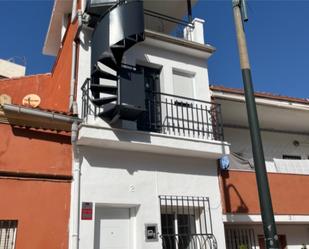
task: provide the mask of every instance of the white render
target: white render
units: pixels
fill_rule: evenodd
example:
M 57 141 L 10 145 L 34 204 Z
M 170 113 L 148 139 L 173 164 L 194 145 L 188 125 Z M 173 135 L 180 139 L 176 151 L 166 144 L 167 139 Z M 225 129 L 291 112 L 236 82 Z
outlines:
M 151 67 L 162 68 L 160 76 L 160 84 L 161 92 L 171 94 L 173 94 L 173 69 L 179 70 L 194 75 L 194 98 L 206 101 L 210 101 L 210 97 L 207 59 L 212 55 L 209 53 L 198 51 L 191 48 L 187 48 L 174 44 L 153 39 L 146 36 L 146 41 L 136 45 L 126 52 L 123 62 L 132 65 L 147 65 Z M 90 66 L 91 48 L 89 45 L 91 34 L 91 30 L 83 30 L 80 35 L 81 42 L 79 55 L 78 86 L 78 90 L 80 90 L 84 82 L 90 75 Z M 82 98 L 82 92 L 78 91 L 77 96 L 79 111 L 81 114 Z
M 222 212 L 217 173 L 216 160 L 209 160 L 178 156 L 180 157 L 135 152 L 110 150 L 84 146 L 80 148 L 80 152 L 83 156 L 82 161 L 82 177 L 81 200 L 87 202 L 93 202 L 96 207 L 104 206 L 125 207 L 135 209 L 136 213 L 132 218 L 132 222 L 135 223 L 134 239 L 136 246 L 131 248 L 141 249 L 144 248 L 161 248 L 161 241 L 153 242 L 145 242 L 144 229 L 144 223 L 153 223 L 158 224 L 160 234 L 160 218 L 159 195 L 202 196 L 209 196 L 210 202 L 213 228 L 218 244 L 218 248 L 225 248 L 224 231 L 222 219 Z M 81 229 L 80 248 L 93 248 L 94 228 L 94 220 L 90 221 L 81 221 Z
M 218 244 L 218 248 L 225 248 L 224 230 L 220 192 L 217 171 L 217 159 L 225 154 L 229 154 L 229 143 L 216 141 L 212 138 L 186 137 L 181 134 L 163 134 L 152 132 L 137 131 L 135 126 L 129 122 L 123 122 L 117 129 L 99 118 L 90 115 L 79 127 L 79 137 L 77 142 L 81 165 L 81 191 L 80 202 L 93 202 L 93 220 L 80 220 L 80 248 L 105 248 L 100 243 L 98 236 L 107 236 L 98 230 L 107 223 L 101 215 L 106 208 L 126 210 L 130 213 L 129 222 L 129 249 L 162 248 L 162 239 L 150 242 L 145 242 L 145 224 L 157 224 L 159 236 L 161 233 L 159 195 L 209 197 L 210 203 L 213 232 Z M 207 59 L 211 56 L 211 52 L 199 50 L 150 37 L 146 36 L 146 41 L 136 45 L 126 52 L 123 62 L 132 65 L 145 65 L 156 68 L 161 68 L 160 81 L 160 89 L 162 93 L 174 94 L 173 79 L 173 71 L 179 71 L 193 76 L 193 96 L 187 96 L 206 101 L 211 101 L 208 77 Z M 82 102 L 82 95 L 81 88 L 84 82 L 90 75 L 90 59 L 91 49 L 90 45 L 91 29 L 83 29 L 80 34 L 81 43 L 79 47 L 78 76 L 78 88 L 77 97 L 79 110 L 81 114 Z M 187 41 L 189 45 L 208 46 Z M 202 42 L 201 38 L 195 33 L 195 38 Z M 116 221 L 110 226 L 119 226 Z M 110 243 L 117 243 L 112 238 Z M 113 234 L 120 230 L 115 229 Z M 203 23 L 201 19 L 198 25 Z
M 308 151 L 309 141 L 309 135 L 305 135 L 270 131 L 269 131 L 262 131 L 262 138 L 265 157 L 267 169 L 270 172 L 275 172 L 280 173 L 275 166 L 274 159 L 282 159 L 282 155 L 296 155 L 301 156 L 304 167 L 307 163 L 307 168 L 309 168 L 309 164 L 307 159 L 309 155 Z M 250 134 L 248 129 L 230 128 L 224 128 L 226 140 L 231 142 L 231 151 L 236 153 L 240 153 L 246 158 L 253 159 L 250 138 Z M 301 174 L 308 173 L 300 168 L 297 171 L 291 162 L 289 173 Z M 295 141 L 298 141 L 300 145 L 296 146 L 292 143 Z
M 261 215 L 235 214 L 227 214 L 223 216 L 223 219 L 225 223 L 237 224 L 262 223 L 262 219 Z M 275 220 L 277 224 L 309 224 L 309 215 L 275 215 Z

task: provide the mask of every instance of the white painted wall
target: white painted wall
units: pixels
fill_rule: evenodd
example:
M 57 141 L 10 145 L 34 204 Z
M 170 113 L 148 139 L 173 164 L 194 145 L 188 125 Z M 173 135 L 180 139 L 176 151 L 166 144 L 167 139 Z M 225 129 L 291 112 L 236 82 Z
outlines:
M 126 52 L 124 59 L 125 63 L 131 64 L 133 65 L 142 63 L 152 63 L 162 67 L 160 78 L 161 92 L 166 93 L 173 94 L 173 69 L 179 71 L 186 72 L 189 74 L 194 75 L 194 98 L 209 101 L 210 99 L 208 72 L 206 60 L 185 54 L 181 52 L 181 47 L 177 52 L 171 51 L 166 49 L 162 41 L 162 47 L 158 48 L 158 47 L 151 46 L 146 43 L 141 43 L 136 45 Z
M 262 134 L 263 147 L 264 149 L 266 164 L 271 167 L 273 163 L 273 158 L 282 158 L 282 155 L 300 155 L 304 159 L 308 159 L 309 153 L 309 136 L 304 135 L 281 133 L 283 132 L 269 132 L 263 131 Z M 224 128 L 225 140 L 231 143 L 231 152 L 242 153 L 245 158 L 252 158 L 252 152 L 250 138 L 250 134 L 248 129 Z M 294 139 L 300 142 L 299 146 L 295 146 L 293 143 Z
M 136 209 L 136 215 L 131 216 L 131 226 L 134 227 L 135 239 L 132 243 L 132 249 L 162 248 L 161 241 L 155 242 L 145 242 L 144 223 L 158 223 L 160 233 L 160 218 L 159 195 L 197 196 L 210 197 L 213 229 L 218 243 L 218 248 L 225 248 L 224 232 L 220 194 L 217 173 L 217 160 L 201 159 L 181 156 L 181 157 L 125 151 L 91 147 L 91 146 L 80 146 L 81 164 L 82 171 L 81 182 L 81 201 L 94 203 L 94 211 L 105 206 L 116 206 L 131 209 L 133 214 Z M 151 46 L 145 43 L 140 43 L 129 50 L 125 55 L 124 62 L 132 65 L 148 63 L 162 68 L 160 78 L 161 92 L 173 94 L 173 70 L 179 70 L 194 75 L 194 98 L 209 101 L 210 97 L 207 66 L 206 59 L 201 56 L 197 57 L 183 53 L 181 46 L 173 51 L 166 48 L 163 42 L 161 47 Z M 91 30 L 83 30 L 80 35 L 81 40 L 78 67 L 78 84 L 77 99 L 80 114 L 82 105 L 82 93 L 80 89 L 86 78 L 90 77 L 90 65 L 91 49 L 90 44 Z M 95 220 L 88 221 L 82 220 L 80 228 L 80 248 L 94 248 L 95 234 Z M 92 119 L 88 119 L 94 127 L 103 123 Z
M 215 236 L 218 242 L 218 248 L 225 248 L 224 232 L 220 194 L 218 182 L 216 160 L 209 160 L 185 157 L 178 157 L 123 151 L 97 149 L 93 147 L 80 147 L 82 159 L 81 201 L 93 202 L 98 206 L 111 205 L 125 207 L 135 207 L 137 211 L 134 223 L 135 225 L 135 245 L 134 249 L 161 248 L 161 239 L 157 242 L 145 242 L 144 231 L 144 223 L 157 223 L 161 232 L 160 221 L 159 195 L 198 196 L 209 197 L 212 215 L 212 222 Z M 80 248 L 93 248 L 94 238 L 94 229 L 95 225 L 94 220 L 90 221 L 81 220 Z
M 139 43 L 126 52 L 124 58 L 123 62 L 131 65 L 152 63 L 158 66 L 162 66 L 162 70 L 160 76 L 161 92 L 166 93 L 173 94 L 173 69 L 179 70 L 194 75 L 194 98 L 206 101 L 210 101 L 209 81 L 207 63 L 205 58 L 199 58 L 183 53 L 181 47 L 176 51 L 167 50 L 162 41 L 162 46 L 160 48 L 148 45 L 145 43 Z M 80 35 L 81 42 L 80 47 L 79 58 L 77 100 L 78 101 L 79 113 L 81 113 L 82 99 L 81 87 L 85 80 L 85 79 L 90 77 L 90 67 L 91 49 L 90 44 L 91 30 L 83 30 Z

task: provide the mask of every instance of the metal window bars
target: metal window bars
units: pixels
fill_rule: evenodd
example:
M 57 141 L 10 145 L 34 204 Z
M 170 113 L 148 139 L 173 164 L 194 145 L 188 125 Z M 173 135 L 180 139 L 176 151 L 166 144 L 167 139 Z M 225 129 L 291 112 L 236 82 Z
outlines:
M 255 233 L 253 228 L 248 227 L 244 226 L 236 226 L 238 227 L 232 226 L 226 226 L 225 228 L 226 248 L 229 249 L 237 249 L 242 248 L 251 249 L 255 249 L 256 247 Z
M 14 249 L 15 247 L 16 234 L 17 230 L 18 221 L 16 220 L 0 220 L 0 249 Z
M 161 236 L 163 249 L 217 249 L 217 244 L 216 239 L 213 233 L 211 214 L 209 198 L 205 197 L 175 196 L 169 196 L 159 196 L 161 212 Z

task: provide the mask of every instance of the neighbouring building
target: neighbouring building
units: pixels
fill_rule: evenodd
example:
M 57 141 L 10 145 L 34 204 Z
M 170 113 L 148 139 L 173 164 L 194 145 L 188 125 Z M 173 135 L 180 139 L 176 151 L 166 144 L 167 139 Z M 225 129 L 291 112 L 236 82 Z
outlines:
M 309 244 L 309 193 L 306 188 L 309 184 L 309 152 L 308 148 L 309 144 L 309 100 L 274 95 L 267 93 L 255 93 L 264 149 L 267 170 L 280 245 L 280 249 L 308 248 Z M 231 143 L 230 169 L 220 171 L 220 179 L 224 216 L 226 243 L 226 249 L 251 248 L 265 248 L 259 204 L 250 139 L 243 92 L 238 89 L 233 89 L 217 86 L 212 86 L 211 91 L 216 103 L 221 104 L 225 139 Z
M 0 79 L 0 193 L 1 198 L 0 213 L 0 249 L 67 249 L 68 245 L 72 167 L 71 127 L 73 122 L 78 122 L 78 119 L 72 116 L 69 106 L 72 43 L 77 27 L 76 22 L 69 25 L 55 64 L 52 73 L 19 77 L 14 77 L 8 69 L 7 64 L 0 63 L 1 76 L 10 74 L 13 78 L 5 79 Z
M 217 161 L 222 155 L 229 154 L 229 144 L 224 142 L 222 128 L 220 124 L 220 107 L 212 102 L 209 89 L 207 61 L 216 48 L 204 43 L 204 20 L 192 17 L 192 6 L 196 1 L 185 0 L 173 1 L 93 1 L 81 1 L 80 6 L 73 10 L 72 16 L 79 19 L 78 33 L 74 42 L 77 86 L 75 90 L 79 117 L 83 120 L 79 127 L 79 134 L 75 145 L 74 176 L 74 188 L 72 200 L 70 248 L 93 248 L 97 249 L 120 248 L 162 248 L 166 249 L 181 248 L 225 248 L 224 229 L 218 174 Z M 59 42 L 66 12 L 66 5 L 70 3 L 74 6 L 78 6 L 75 1 L 66 1 L 65 5 L 56 0 L 44 50 L 51 54 L 56 54 L 61 47 Z
M 25 75 L 26 67 L 12 62 L 7 60 L 0 59 L 0 79 L 5 78 L 9 78 L 20 77 Z

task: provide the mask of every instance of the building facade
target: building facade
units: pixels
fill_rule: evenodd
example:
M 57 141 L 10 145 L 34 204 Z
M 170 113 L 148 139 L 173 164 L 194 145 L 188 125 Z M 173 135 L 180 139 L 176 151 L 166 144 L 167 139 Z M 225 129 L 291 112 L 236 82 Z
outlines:
M 79 117 L 83 120 L 79 127 L 75 150 L 74 171 L 76 172 L 72 200 L 70 248 L 167 248 L 225 248 L 224 231 L 217 165 L 217 159 L 229 152 L 229 144 L 223 141 L 222 127 L 220 125 L 220 107 L 211 102 L 208 80 L 207 60 L 215 50 L 213 46 L 204 43 L 203 20 L 193 17 L 191 9 L 195 1 L 177 1 L 177 8 L 173 1 L 93 1 L 76 3 L 72 1 L 73 10 L 72 17 L 76 16 L 80 23 L 75 41 L 76 53 L 76 99 Z M 52 54 L 60 47 L 54 40 L 55 35 L 61 35 L 61 26 L 59 22 L 63 16 L 65 6 L 56 1 L 46 42 L 45 50 Z
M 256 93 L 256 99 L 269 182 L 278 235 L 281 248 L 307 248 L 309 244 L 309 231 L 308 220 L 309 208 L 307 187 L 309 178 L 308 173 L 308 129 L 307 124 L 309 105 L 307 100 L 274 95 L 263 93 Z M 226 170 L 221 170 L 220 179 L 224 216 L 226 243 L 226 248 L 265 248 L 254 168 L 249 131 L 247 121 L 243 92 L 239 90 L 213 86 L 212 95 L 222 106 L 225 139 L 231 143 L 230 168 Z

